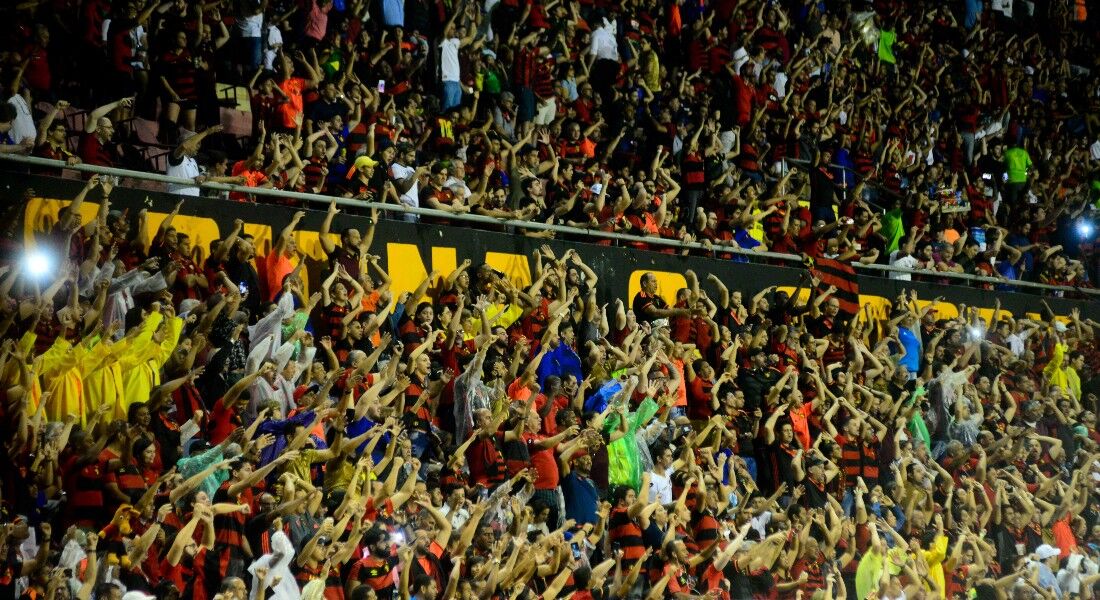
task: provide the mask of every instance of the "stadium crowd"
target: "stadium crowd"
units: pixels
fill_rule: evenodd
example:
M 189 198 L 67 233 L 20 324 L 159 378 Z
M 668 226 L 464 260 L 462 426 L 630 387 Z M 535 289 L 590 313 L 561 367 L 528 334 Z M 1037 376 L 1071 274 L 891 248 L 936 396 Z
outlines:
M 329 263 L 319 281 L 305 281 L 292 219 L 264 255 L 238 222 L 226 238 L 197 251 L 172 214 L 145 240 L 146 216 L 111 210 L 112 180 L 93 176 L 37 243 L 63 260 L 45 274 L 8 235 L 0 265 L 0 428 L 7 452 L 0 459 L 0 598 L 566 598 L 1091 598 L 1100 577 L 1100 434 L 1096 429 L 1099 324 L 1074 312 L 1068 322 L 962 309 L 954 319 L 904 293 L 886 316 L 843 313 L 831 290 L 809 281 L 809 298 L 688 274 L 670 306 L 650 275 L 637 295 L 605 289 L 577 252 L 538 251 L 533 284 L 521 289 L 488 265 L 467 262 L 398 294 L 372 248 L 379 211 L 363 208 L 351 229 L 331 205 L 320 236 Z M 138 117 L 159 120 L 170 175 L 392 203 L 939 271 L 983 273 L 1084 287 L 1095 278 L 1093 215 L 1098 85 L 1089 3 L 876 3 L 865 12 L 838 2 L 428 2 L 424 0 L 266 2 L 30 2 L 2 9 L 12 25 L 2 37 L 10 100 L 0 107 L 0 150 L 94 164 L 146 167 L 134 126 Z M 217 82 L 250 87 L 256 135 L 244 141 L 222 134 Z M 79 218 L 84 201 L 100 203 L 90 221 Z M 184 197 L 209 193 L 196 185 L 171 189 Z M 73 119 L 72 105 L 98 107 Z
M 178 206 L 145 242 L 145 210 L 131 220 L 110 205 L 113 181 L 94 176 L 29 254 L 65 257 L 55 270 L 24 259 L 0 265 L 0 372 L 5 392 L 0 427 L 7 451 L 1 460 L 0 597 L 117 599 L 478 598 L 1089 598 L 1100 579 L 1100 433 L 1096 428 L 1099 323 L 1073 312 L 1068 321 L 1017 318 L 997 308 L 986 322 L 973 307 L 950 319 L 943 304 L 903 292 L 885 316 L 843 314 L 833 290 L 810 279 L 808 296 L 765 288 L 751 297 L 713 275 L 702 281 L 690 270 L 670 306 L 650 273 L 633 299 L 600 291 L 599 277 L 572 248 L 558 257 L 545 245 L 536 253 L 534 281 L 522 289 L 488 265 L 463 261 L 452 273 L 430 273 L 415 290 L 398 293 L 372 249 L 377 221 L 321 239 L 328 263 L 323 280 L 307 288 L 296 245 L 299 210 L 262 256 L 240 221 L 202 264 L 195 263 L 187 230 L 173 226 Z M 343 216 L 334 202 L 323 219 L 324 234 Z M 99 202 L 97 215 L 82 223 L 84 202 Z M 24 255 L 9 237 L 7 257 Z
M 153 169 L 144 122 L 152 123 L 171 154 L 157 162 L 169 175 L 446 210 L 760 250 L 837 257 L 924 271 L 967 273 L 1088 288 L 1097 277 L 1096 240 L 1100 150 L 1100 72 L 1096 68 L 1097 29 L 1088 25 L 1088 0 L 964 2 L 701 1 L 612 3 L 601 0 L 434 0 L 213 0 L 202 2 L 139 0 L 29 0 L 4 9 L 14 26 L 0 38 L 9 106 L 0 111 L 0 150 L 91 164 Z M 248 89 L 253 136 L 221 134 L 223 105 L 236 106 L 221 84 Z M 203 194 L 199 187 L 176 187 L 180 194 Z

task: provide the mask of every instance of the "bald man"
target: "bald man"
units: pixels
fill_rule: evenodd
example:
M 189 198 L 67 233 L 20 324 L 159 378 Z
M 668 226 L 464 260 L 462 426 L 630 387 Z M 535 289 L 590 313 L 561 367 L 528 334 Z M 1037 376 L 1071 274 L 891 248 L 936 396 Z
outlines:
M 87 164 L 106 166 L 114 166 L 117 158 L 117 153 L 111 141 L 114 136 L 114 124 L 107 115 L 119 108 L 129 108 L 133 103 L 133 98 L 125 98 L 96 108 L 88 117 L 85 126 L 85 132 L 80 141 L 78 152 L 82 161 Z

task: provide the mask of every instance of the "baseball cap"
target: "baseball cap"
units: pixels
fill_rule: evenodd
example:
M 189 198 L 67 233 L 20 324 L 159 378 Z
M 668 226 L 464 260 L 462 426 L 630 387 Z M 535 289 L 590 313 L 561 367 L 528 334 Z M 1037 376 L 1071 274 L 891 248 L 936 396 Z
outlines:
M 315 383 L 311 384 L 298 386 L 295 390 L 293 394 L 294 399 L 297 403 L 305 395 L 309 393 L 314 393 L 319 390 L 319 386 Z
M 378 165 L 378 161 L 375 160 L 369 156 L 364 155 L 357 158 L 354 163 L 355 170 L 361 170 L 365 168 L 371 167 L 372 168 Z
M 1043 560 L 1060 555 L 1062 551 L 1058 548 L 1047 544 L 1042 544 L 1036 549 L 1035 554 L 1039 560 Z
M 130 591 L 122 596 L 122 600 L 156 600 L 155 596 L 147 594 L 143 592 L 139 591 Z

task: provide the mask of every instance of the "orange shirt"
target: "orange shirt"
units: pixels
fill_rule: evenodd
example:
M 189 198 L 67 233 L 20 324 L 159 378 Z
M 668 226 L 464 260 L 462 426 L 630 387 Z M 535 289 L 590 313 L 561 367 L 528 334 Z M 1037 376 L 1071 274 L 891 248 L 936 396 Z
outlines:
M 508 397 L 514 400 L 525 402 L 530 398 L 532 392 L 528 386 L 524 385 L 522 377 L 518 377 L 508 386 L 507 391 Z
M 231 172 L 231 176 L 243 176 L 245 179 L 244 186 L 249 187 L 261 187 L 267 180 L 266 175 L 261 171 L 248 168 L 247 161 L 242 160 L 234 163 Z M 244 201 L 248 199 L 245 193 L 238 192 L 231 192 L 229 198 L 240 201 Z
M 810 449 L 812 445 L 809 429 L 808 420 L 813 411 L 811 402 L 807 402 L 800 408 L 789 412 L 788 416 L 792 425 L 794 435 L 802 445 L 802 449 Z
M 290 129 L 294 129 L 297 127 L 296 118 L 303 112 L 304 102 L 302 92 L 308 88 L 308 82 L 301 78 L 291 77 L 280 83 L 279 88 L 287 95 L 287 101 L 279 106 L 279 111 L 283 126 Z
M 281 252 L 272 252 L 264 257 L 263 261 L 264 265 L 263 275 L 267 286 L 267 295 L 269 301 L 274 301 L 281 290 L 283 281 L 286 276 L 293 272 L 294 268 L 294 263 Z
M 676 401 L 675 406 L 680 407 L 686 407 L 688 402 L 687 393 L 686 378 L 684 374 L 684 362 L 680 359 L 676 359 L 672 362 L 680 375 L 680 384 L 676 391 Z

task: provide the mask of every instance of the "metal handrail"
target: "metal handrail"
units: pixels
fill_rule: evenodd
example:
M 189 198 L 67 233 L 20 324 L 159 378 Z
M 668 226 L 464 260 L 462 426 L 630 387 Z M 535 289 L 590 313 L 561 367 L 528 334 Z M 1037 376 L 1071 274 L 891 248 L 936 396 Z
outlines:
M 404 205 L 369 202 L 326 195 L 207 182 L 198 185 L 193 180 L 154 173 L 84 164 L 68 165 L 66 162 L 38 157 L 8 154 L 0 156 L 0 161 L 31 166 L 70 170 L 169 184 L 270 197 L 328 204 L 334 201 L 339 205 L 361 208 L 371 208 L 398 213 L 443 218 L 454 221 L 519 227 L 524 229 L 547 230 L 558 233 L 601 240 L 610 239 L 709 252 L 736 254 L 741 256 L 779 260 L 801 266 L 803 258 L 799 255 L 762 251 L 745 250 L 740 247 L 714 244 L 709 246 L 696 242 L 684 242 L 679 240 L 642 236 L 511 219 L 501 219 L 475 214 L 457 214 L 434 209 L 409 207 Z M 902 273 L 968 282 L 988 283 L 1060 292 L 1073 291 L 1100 297 L 1100 290 L 1044 284 L 1019 280 L 1008 280 L 962 273 L 936 272 L 909 269 L 887 265 L 866 265 L 856 262 L 852 266 L 861 270 Z
M 942 277 L 962 279 L 970 281 L 997 284 L 995 285 L 1013 286 L 1058 291 L 1073 291 L 1092 296 L 1100 296 L 1100 289 L 1083 288 L 1072 286 L 1053 286 L 1048 284 L 1019 280 L 1009 280 L 986 276 L 924 270 L 916 270 L 888 265 L 852 263 L 855 268 L 876 271 L 911 274 L 938 278 Z

